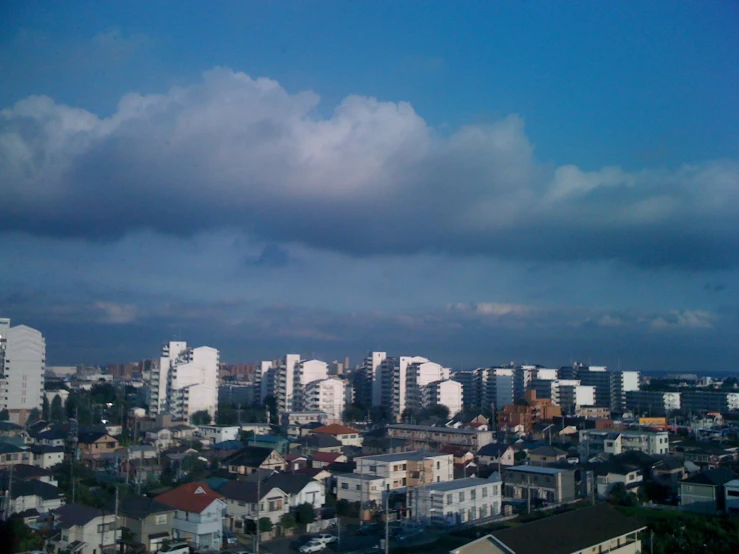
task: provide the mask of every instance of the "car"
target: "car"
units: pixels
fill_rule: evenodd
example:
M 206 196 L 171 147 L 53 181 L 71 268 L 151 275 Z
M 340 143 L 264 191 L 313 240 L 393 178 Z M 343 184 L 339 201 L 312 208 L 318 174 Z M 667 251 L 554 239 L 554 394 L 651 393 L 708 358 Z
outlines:
M 357 531 L 355 535 L 362 536 L 373 535 L 379 533 L 385 527 L 375 523 L 370 523 L 361 526 Z
M 190 554 L 190 548 L 187 543 L 181 542 L 172 542 L 163 547 L 159 551 L 159 553 L 164 554 Z
M 326 543 L 315 541 L 311 541 L 304 545 L 299 548 L 299 552 L 302 554 L 310 554 L 322 551 L 326 548 Z
M 312 538 L 312 541 L 318 541 L 322 542 L 326 544 L 330 544 L 338 541 L 338 537 L 330 534 L 322 534 Z

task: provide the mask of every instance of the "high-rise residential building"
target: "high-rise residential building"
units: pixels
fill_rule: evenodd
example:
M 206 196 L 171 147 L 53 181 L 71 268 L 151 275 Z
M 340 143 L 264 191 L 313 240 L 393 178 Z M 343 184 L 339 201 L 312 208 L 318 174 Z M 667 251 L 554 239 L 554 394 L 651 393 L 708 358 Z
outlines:
M 475 372 L 471 370 L 461 370 L 452 373 L 450 378 L 455 381 L 459 382 L 462 386 L 463 406 L 468 409 L 479 409 L 480 404 L 475 379 Z
M 432 382 L 425 385 L 421 386 L 421 405 L 425 408 L 434 404 L 442 405 L 448 408 L 450 417 L 454 416 L 462 410 L 463 406 L 463 385 L 457 381 L 447 379 Z
M 583 386 L 593 386 L 595 390 L 595 406 L 607 407 L 614 411 L 623 411 L 625 407 L 625 398 L 626 392 L 639 390 L 639 371 L 613 371 L 604 366 L 588 366 L 576 363 L 571 366 L 561 367 L 557 378 L 565 380 L 579 380 Z
M 514 368 L 514 399 L 520 399 L 525 398 L 525 395 L 531 381 L 536 377 L 537 367 L 529 365 L 524 365 L 522 366 L 518 366 Z
M 558 379 L 552 381 L 552 403 L 561 407 L 563 413 L 568 414 L 575 414 L 579 408 L 595 405 L 595 389 L 593 386 L 581 385 L 580 381 L 576 380 L 563 380 Z
M 10 319 L 0 317 L 0 409 L 7 409 L 10 420 L 23 424 L 32 410 L 41 408 L 44 387 L 46 355 L 46 346 L 44 337 L 39 331 L 25 325 L 10 327 Z
M 732 411 L 739 410 L 739 393 L 735 392 L 721 391 L 713 391 L 685 390 L 680 392 L 681 400 L 681 410 L 687 412 L 702 412 L 715 411 L 723 413 Z
M 410 363 L 406 366 L 405 377 L 406 384 L 405 391 L 405 399 L 406 403 L 405 408 L 412 410 L 417 410 L 424 407 L 422 395 L 422 388 L 431 383 L 444 380 L 448 380 L 450 374 L 450 370 L 441 366 L 440 364 L 433 362 L 421 357 L 414 357 Z
M 259 381 L 260 399 L 262 403 L 268 396 L 275 397 L 278 413 L 282 413 L 302 410 L 304 389 L 310 383 L 328 378 L 328 363 L 318 360 L 301 360 L 299 354 L 287 354 L 282 360 L 275 362 L 262 362 L 259 373 Z
M 316 411 L 325 413 L 328 417 L 328 423 L 340 423 L 343 419 L 343 415 L 346 407 L 347 387 L 349 386 L 345 380 L 336 378 L 314 380 L 306 385 L 303 395 L 303 399 L 302 410 L 312 412 Z
M 198 411 L 207 411 L 214 419 L 217 411 L 218 391 L 219 350 L 209 347 L 188 348 L 187 343 L 182 341 L 171 341 L 163 346 L 158 367 L 152 367 L 150 375 L 150 390 L 149 411 L 151 415 L 169 414 L 178 419 L 187 419 Z
M 625 394 L 625 401 L 626 409 L 642 414 L 658 416 L 664 415 L 668 415 L 672 412 L 681 409 L 681 392 L 647 391 L 640 391 L 627 391 Z

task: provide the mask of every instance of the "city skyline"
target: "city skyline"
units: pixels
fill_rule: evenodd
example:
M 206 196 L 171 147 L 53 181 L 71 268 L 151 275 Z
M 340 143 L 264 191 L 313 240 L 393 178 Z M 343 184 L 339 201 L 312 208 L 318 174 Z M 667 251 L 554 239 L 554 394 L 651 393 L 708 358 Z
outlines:
M 0 25 L 0 170 L 0 315 L 40 330 L 47 341 L 48 365 L 120 363 L 156 356 L 164 342 L 178 339 L 219 349 L 225 362 L 256 361 L 288 352 L 316 353 L 318 359 L 360 359 L 370 350 L 425 356 L 448 366 L 468 368 L 506 362 L 561 365 L 574 361 L 645 371 L 724 371 L 739 356 L 739 245 L 734 222 L 739 214 L 739 109 L 736 99 L 739 10 L 732 2 L 632 5 L 614 2 L 527 6 L 511 2 L 429 6 L 425 3 L 221 3 L 217 11 L 204 5 L 182 10 L 167 1 L 137 8 L 81 2 L 72 7 L 31 3 L 9 8 Z

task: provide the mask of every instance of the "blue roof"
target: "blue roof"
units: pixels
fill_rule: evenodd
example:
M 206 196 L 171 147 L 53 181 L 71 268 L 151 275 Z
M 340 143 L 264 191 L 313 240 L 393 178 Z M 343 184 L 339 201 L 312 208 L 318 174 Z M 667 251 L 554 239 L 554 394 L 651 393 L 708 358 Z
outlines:
M 284 437 L 279 436 L 275 435 L 254 435 L 250 440 L 250 442 L 262 442 L 275 443 L 289 440 Z
M 224 441 L 217 443 L 215 443 L 212 447 L 213 450 L 239 450 L 245 446 L 243 443 L 237 440 L 227 440 L 229 441 Z
M 517 466 L 509 466 L 502 469 L 505 471 L 517 471 L 531 473 L 546 474 L 551 475 L 561 473 L 567 471 L 566 469 L 549 467 L 523 465 Z

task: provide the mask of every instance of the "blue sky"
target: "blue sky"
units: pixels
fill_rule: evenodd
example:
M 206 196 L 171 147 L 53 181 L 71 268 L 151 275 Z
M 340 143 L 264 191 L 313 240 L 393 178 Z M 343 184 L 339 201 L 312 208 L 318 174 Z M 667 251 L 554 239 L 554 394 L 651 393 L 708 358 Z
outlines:
M 448 364 L 468 366 L 513 361 L 557 365 L 575 359 L 647 369 L 710 369 L 735 360 L 738 317 L 736 216 L 739 209 L 739 37 L 739 9 L 734 2 L 435 2 L 253 2 L 124 4 L 19 2 L 4 9 L 0 29 L 0 173 L 10 176 L 0 186 L 0 264 L 0 313 L 46 331 L 50 363 L 121 361 L 155 355 L 160 342 L 174 335 L 220 348 L 225 360 L 254 360 L 293 351 L 333 358 L 380 348 L 398 354 L 428 354 Z

